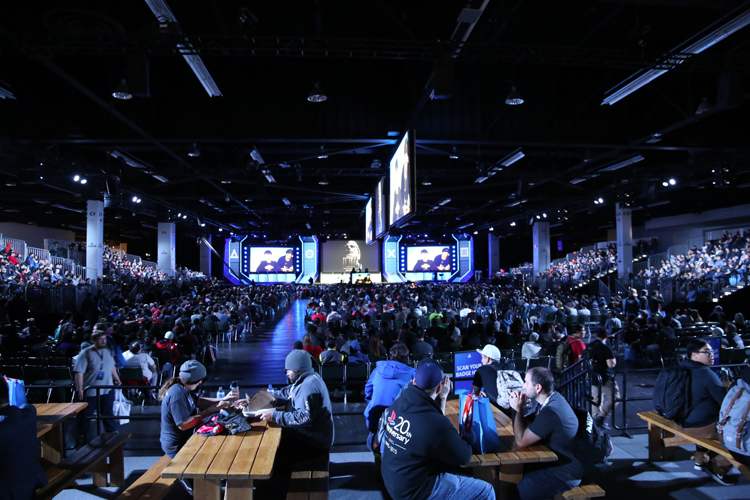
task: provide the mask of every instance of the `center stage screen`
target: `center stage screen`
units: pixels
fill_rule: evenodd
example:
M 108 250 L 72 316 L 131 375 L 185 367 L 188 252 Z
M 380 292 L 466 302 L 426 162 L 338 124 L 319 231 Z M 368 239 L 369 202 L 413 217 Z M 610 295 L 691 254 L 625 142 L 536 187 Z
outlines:
M 286 247 L 251 247 L 248 272 L 253 273 L 294 273 L 298 270 L 295 269 L 294 249 Z
M 364 240 L 340 240 L 336 241 L 327 241 L 321 245 L 322 261 L 321 272 L 344 272 L 349 273 L 354 269 L 357 271 L 362 271 L 367 268 L 369 272 L 380 272 L 380 245 L 366 245 Z
M 453 262 L 451 252 L 451 247 L 442 245 L 440 246 L 422 246 L 406 247 L 406 258 L 405 267 L 401 272 L 448 272 L 453 271 Z

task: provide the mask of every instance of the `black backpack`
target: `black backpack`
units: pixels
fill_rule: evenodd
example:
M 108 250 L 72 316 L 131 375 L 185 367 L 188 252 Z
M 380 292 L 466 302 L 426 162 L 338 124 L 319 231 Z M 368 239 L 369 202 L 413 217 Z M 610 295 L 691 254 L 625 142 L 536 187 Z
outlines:
M 691 370 L 679 366 L 672 366 L 661 371 L 658 376 L 654 387 L 653 396 L 653 402 L 656 410 L 660 415 L 681 425 L 683 424 L 691 408 L 690 402 L 691 396 Z
M 564 339 L 557 345 L 555 357 L 555 367 L 559 372 L 566 369 L 573 364 L 574 354 L 572 348 L 572 343 L 577 342 L 584 342 L 579 339 L 572 340 L 574 342 L 570 342 L 566 339 Z
M 607 459 L 612 453 L 614 449 L 610 436 L 595 423 L 589 412 L 584 409 L 578 408 L 572 408 L 578 420 L 578 430 L 571 444 L 571 450 L 576 459 L 580 461 L 587 473 L 598 471 L 602 466 L 607 465 Z

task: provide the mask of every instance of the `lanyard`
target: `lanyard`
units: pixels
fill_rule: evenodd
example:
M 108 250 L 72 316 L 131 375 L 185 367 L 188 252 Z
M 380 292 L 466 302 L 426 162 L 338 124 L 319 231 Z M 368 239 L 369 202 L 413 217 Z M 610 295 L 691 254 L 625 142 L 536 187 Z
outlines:
M 103 371 L 103 353 L 100 353 L 99 350 L 95 349 L 95 353 L 100 357 L 100 371 Z

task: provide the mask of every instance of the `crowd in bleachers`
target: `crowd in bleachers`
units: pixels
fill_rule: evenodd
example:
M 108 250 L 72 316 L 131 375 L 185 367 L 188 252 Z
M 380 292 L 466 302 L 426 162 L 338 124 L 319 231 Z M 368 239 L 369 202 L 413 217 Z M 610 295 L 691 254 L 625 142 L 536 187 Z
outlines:
M 750 232 L 746 231 L 742 233 L 725 231 L 721 239 L 710 241 L 700 248 L 694 246 L 685 254 L 670 255 L 667 259 L 663 259 L 659 266 L 651 266 L 639 272 L 637 278 L 647 285 L 653 281 L 671 278 L 683 285 L 695 285 L 689 288 L 687 300 L 692 303 L 698 300 L 702 291 L 702 285 L 706 282 L 715 282 L 723 286 L 744 282 L 748 273 L 748 265 L 750 261 Z
M 577 252 L 568 260 L 563 260 L 552 264 L 549 269 L 539 274 L 542 276 L 561 278 L 564 280 L 578 280 L 587 279 L 594 275 L 607 272 L 617 266 L 617 248 L 616 244 L 609 244 L 605 247 L 586 251 Z
M 62 264 L 53 264 L 47 260 L 41 259 L 33 253 L 22 255 L 8 243 L 0 252 L 0 284 L 8 284 L 46 286 L 76 285 L 90 283 L 83 277 L 70 271 L 64 270 Z

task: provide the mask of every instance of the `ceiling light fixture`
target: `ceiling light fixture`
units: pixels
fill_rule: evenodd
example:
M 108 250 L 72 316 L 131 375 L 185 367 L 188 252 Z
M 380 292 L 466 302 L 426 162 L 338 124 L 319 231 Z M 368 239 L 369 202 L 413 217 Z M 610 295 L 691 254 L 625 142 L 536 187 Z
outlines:
M 111 95 L 115 98 L 121 100 L 129 100 L 133 97 L 128 88 L 125 79 L 122 79 L 120 83 L 116 86 Z
M 511 90 L 506 98 L 505 103 L 508 105 L 520 105 L 524 103 L 524 99 L 523 98 L 515 86 L 512 86 Z
M 324 185 L 324 186 L 329 184 L 329 183 L 325 176 L 322 176 L 318 183 L 320 184 L 318 185 Z
M 327 97 L 325 93 L 320 89 L 320 82 L 315 82 L 314 86 L 308 95 L 307 100 L 311 102 L 317 103 L 326 101 Z
M 323 145 L 321 145 L 319 155 L 316 157 L 319 159 L 324 159 L 328 158 L 328 156 L 325 151 Z
M 476 183 L 481 183 L 485 181 L 490 177 L 488 176 L 480 176 L 473 182 Z
M 646 143 L 651 144 L 660 142 L 662 139 L 662 134 L 658 132 L 654 132 L 651 136 L 646 142 Z
M 445 205 L 451 201 L 451 198 L 446 198 L 442 200 L 436 205 L 441 206 Z
M 695 112 L 696 115 L 700 115 L 712 111 L 714 108 L 713 104 L 710 103 L 706 97 L 703 97 L 701 102 Z
M 515 227 L 516 226 L 516 222 L 511 222 L 510 225 L 511 227 Z
M 449 156 L 449 159 L 459 159 L 459 157 L 457 154 L 456 147 L 454 146 L 453 145 L 452 152 Z
M 428 177 L 425 177 L 422 181 L 422 183 L 420 183 L 424 186 L 431 186 L 432 184 Z
M 192 143 L 192 148 L 188 151 L 187 155 L 191 157 L 197 157 L 201 156 L 201 152 L 200 151 L 197 147 L 196 143 Z
M 15 95 L 9 90 L 3 87 L 8 85 L 5 82 L 1 81 L 0 82 L 3 86 L 0 86 L 0 98 L 3 99 L 16 99 Z
M 124 163 L 133 168 L 149 170 L 154 170 L 145 163 L 137 159 L 119 151 L 115 150 L 110 153 L 110 157 L 121 159 Z
M 283 198 L 282 201 L 286 206 L 290 206 L 291 204 L 290 200 L 287 198 Z
M 512 153 L 510 155 L 498 162 L 501 166 L 507 167 L 521 159 L 525 157 L 525 154 L 519 149 Z
M 571 179 L 570 184 L 578 184 L 586 181 L 589 179 L 583 178 L 576 178 L 572 180 Z
M 266 163 L 258 151 L 255 147 L 250 151 L 250 154 L 251 158 L 259 164 L 262 165 Z
M 652 81 L 683 62 L 693 55 L 700 53 L 746 26 L 750 23 L 750 9 L 741 14 L 690 45 L 682 49 L 676 48 L 660 61 L 656 62 L 654 69 L 640 71 L 630 76 L 626 81 L 631 80 L 617 90 L 611 92 L 601 103 L 611 105 L 643 87 Z
M 638 155 L 631 158 L 616 163 L 602 169 L 600 169 L 600 172 L 608 172 L 617 170 L 638 162 L 642 161 L 645 159 L 642 155 Z

